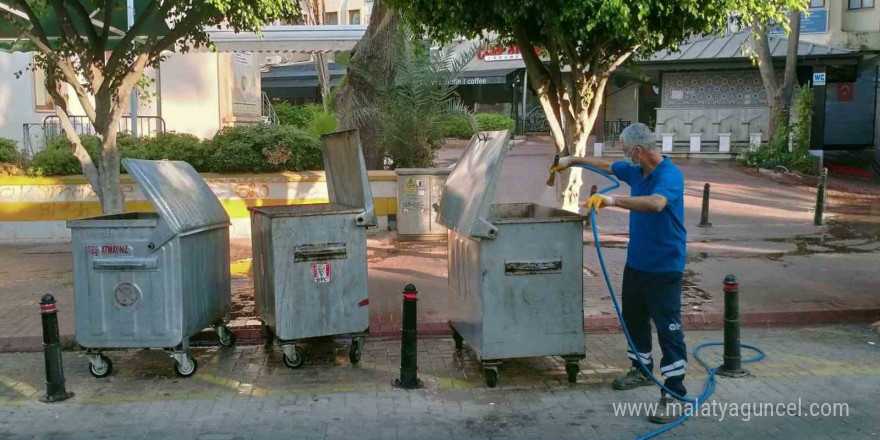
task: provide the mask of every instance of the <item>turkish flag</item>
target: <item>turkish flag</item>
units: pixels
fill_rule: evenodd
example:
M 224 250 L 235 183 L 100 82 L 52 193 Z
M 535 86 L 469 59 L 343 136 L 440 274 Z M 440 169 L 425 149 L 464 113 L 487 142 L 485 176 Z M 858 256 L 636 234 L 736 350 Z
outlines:
M 854 83 L 837 83 L 837 101 L 852 101 L 854 94 Z

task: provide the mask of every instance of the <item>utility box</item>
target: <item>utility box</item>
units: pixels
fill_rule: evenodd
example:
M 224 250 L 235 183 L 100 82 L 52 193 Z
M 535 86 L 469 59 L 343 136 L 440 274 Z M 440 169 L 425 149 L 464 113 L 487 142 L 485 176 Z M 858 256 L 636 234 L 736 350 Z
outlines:
M 448 228 L 448 285 L 450 289 L 450 323 L 457 349 L 465 340 L 483 362 L 486 385 L 493 388 L 497 382 L 498 366 L 502 359 L 556 355 L 565 358 L 569 381 L 575 381 L 579 370 L 578 362 L 585 357 L 583 286 L 583 223 L 587 217 L 563 210 L 530 203 L 492 204 L 510 138 L 509 130 L 475 134 L 448 178 L 439 208 L 438 221 Z
M 366 227 L 378 225 L 367 172 L 356 129 L 323 135 L 324 165 L 330 203 L 249 208 L 251 220 L 255 295 L 256 308 L 264 324 L 264 329 L 271 339 L 279 342 L 284 352 L 283 362 L 290 368 L 300 368 L 305 362 L 305 351 L 295 345 L 300 340 L 322 336 L 351 335 L 350 360 L 354 363 L 359 361 L 366 331 L 369 325 Z
M 187 353 L 189 338 L 208 326 L 215 326 L 222 345 L 233 345 L 234 337 L 223 324 L 231 309 L 231 288 L 229 240 L 229 217 L 214 193 L 193 168 L 185 162 L 123 159 L 122 163 L 156 211 L 119 214 L 68 221 L 67 226 L 71 229 L 74 278 L 75 328 L 77 342 L 88 351 L 90 373 L 97 377 L 109 376 L 113 364 L 100 350 L 111 348 L 163 348 L 171 350 L 177 374 L 186 377 L 195 373 L 198 364 Z
M 440 202 L 447 178 L 452 170 L 448 168 L 402 168 L 396 170 L 397 176 L 397 194 L 398 206 L 397 223 L 398 239 L 403 240 L 413 240 L 446 239 L 447 231 L 445 227 L 436 222 L 434 205 Z

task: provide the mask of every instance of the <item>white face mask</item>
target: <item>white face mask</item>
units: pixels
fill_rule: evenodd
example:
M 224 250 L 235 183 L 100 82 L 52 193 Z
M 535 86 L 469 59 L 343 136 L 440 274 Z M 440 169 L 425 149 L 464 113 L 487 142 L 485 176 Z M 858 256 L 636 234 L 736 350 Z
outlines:
M 635 167 L 639 167 L 640 163 L 636 162 L 632 157 L 635 153 L 635 149 L 633 149 L 631 154 L 623 159 L 624 163 L 625 162 L 629 165 Z

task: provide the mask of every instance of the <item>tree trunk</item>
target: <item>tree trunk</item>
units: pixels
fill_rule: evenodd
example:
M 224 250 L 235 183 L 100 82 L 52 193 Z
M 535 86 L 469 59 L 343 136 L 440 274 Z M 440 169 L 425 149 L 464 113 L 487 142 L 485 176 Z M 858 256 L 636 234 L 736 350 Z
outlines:
M 791 30 L 788 39 L 785 67 L 782 85 L 778 82 L 769 45 L 769 37 L 766 24 L 753 22 L 757 38 L 753 37 L 754 43 L 753 45 L 766 95 L 770 114 L 769 118 L 767 138 L 771 140 L 776 138 L 778 129 L 782 123 L 788 124 L 789 109 L 794 86 L 796 82 L 797 53 L 800 31 L 800 11 L 790 11 L 789 16 Z
M 103 134 L 101 143 L 99 184 L 103 195 L 102 206 L 102 211 L 105 215 L 125 213 L 124 196 L 120 183 L 120 158 L 116 140 L 116 132 L 119 130 L 109 130 Z M 112 124 L 118 126 L 118 120 Z
M 396 74 L 395 65 L 399 18 L 395 11 L 389 8 L 380 0 L 375 3 L 368 28 L 364 36 L 352 49 L 350 63 L 358 69 L 375 77 L 384 77 L 388 81 L 394 81 Z M 359 128 L 367 169 L 384 169 L 384 154 L 379 144 L 380 137 L 376 124 L 364 124 L 359 127 L 352 114 L 359 102 L 375 102 L 380 99 L 378 89 L 354 69 L 349 69 L 346 83 L 336 95 L 335 106 L 340 116 L 342 129 Z

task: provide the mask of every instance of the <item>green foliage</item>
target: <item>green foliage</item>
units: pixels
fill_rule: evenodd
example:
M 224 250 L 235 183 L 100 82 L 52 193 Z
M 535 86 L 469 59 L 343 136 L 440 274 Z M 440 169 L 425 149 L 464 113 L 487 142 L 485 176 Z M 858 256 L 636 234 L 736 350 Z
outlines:
M 24 156 L 19 150 L 17 142 L 11 139 L 5 138 L 0 138 L 0 163 L 4 163 L 21 164 L 24 160 Z
M 259 124 L 255 125 L 224 128 L 208 142 L 211 155 L 207 160 L 207 167 L 214 172 L 258 172 L 287 170 L 296 171 L 320 169 L 323 164 L 320 143 L 317 139 L 294 127 L 280 125 L 276 126 Z
M 474 135 L 476 131 L 467 116 L 463 115 L 454 115 L 444 122 L 444 137 L 451 138 L 468 139 Z
M 515 121 L 508 116 L 502 114 L 492 113 L 479 113 L 474 116 L 480 131 L 490 131 L 513 130 L 515 129 Z
M 12 139 L 4 138 L 0 138 L 0 176 L 17 176 L 26 175 L 26 171 L 23 167 L 26 161 L 26 157 L 22 154 L 18 148 L 18 143 Z
M 312 121 L 315 117 L 315 115 L 323 110 L 322 106 L 317 104 L 295 105 L 285 102 L 279 102 L 272 104 L 277 114 L 280 125 L 290 125 L 304 130 Z
M 794 139 L 794 150 L 806 152 L 809 150 L 811 123 L 813 114 L 814 97 L 810 87 L 801 87 L 796 97 L 794 106 L 795 114 L 795 121 L 793 125 Z
M 334 112 L 321 110 L 313 115 L 313 118 L 305 128 L 306 133 L 310 136 L 315 138 L 319 138 L 325 134 L 338 131 L 339 125 L 336 114 Z
M 638 54 L 650 54 L 656 51 L 673 47 L 690 36 L 715 33 L 725 28 L 730 13 L 739 13 L 738 17 L 759 18 L 764 22 L 772 20 L 787 25 L 786 9 L 804 10 L 807 6 L 803 0 L 772 0 L 761 2 L 749 0 L 678 0 L 673 2 L 662 0 L 422 0 L 386 0 L 389 5 L 400 11 L 416 35 L 426 34 L 434 40 L 451 41 L 461 36 L 473 38 L 482 36 L 483 32 L 493 32 L 503 43 L 514 42 L 516 33 L 546 50 L 558 53 L 560 59 L 551 61 L 561 67 L 574 61 L 585 69 L 591 67 L 582 62 L 594 55 L 596 46 L 604 48 L 601 57 L 612 57 L 636 47 Z M 606 64 L 600 59 L 599 64 Z
M 128 135 L 124 136 L 120 135 L 117 140 L 121 156 L 125 158 L 156 160 L 173 160 L 186 162 L 193 166 L 197 171 L 203 172 L 208 171 L 207 162 L 210 152 L 204 143 L 195 136 L 183 133 L 168 132 L 160 133 L 153 137 L 135 139 Z
M 28 174 L 36 176 L 54 176 L 77 175 L 82 173 L 82 169 L 78 160 L 72 153 L 71 143 L 67 138 L 62 136 L 53 138 L 49 140 L 47 146 L 41 151 L 34 155 L 28 167 Z M 93 161 L 97 160 L 98 154 L 97 153 L 100 141 L 97 137 L 89 135 L 81 135 L 80 138 L 83 146 L 92 158 Z
M 149 138 L 135 138 L 126 133 L 118 135 L 117 141 L 121 158 L 186 161 L 200 172 L 267 172 L 285 170 L 295 171 L 320 169 L 323 164 L 319 140 L 292 126 L 260 125 L 233 127 L 222 129 L 212 140 L 202 141 L 193 135 L 173 132 L 161 133 Z M 35 176 L 77 175 L 82 173 L 81 166 L 72 153 L 70 143 L 65 136 L 51 139 L 45 149 L 35 155 L 28 167 L 28 174 Z M 84 146 L 95 161 L 98 156 L 99 138 L 83 134 L 81 138 Z
M 766 145 L 762 145 L 754 151 L 749 151 L 742 155 L 741 162 L 747 166 L 771 169 L 781 166 L 787 169 L 807 174 L 815 173 L 813 158 L 809 154 L 809 146 L 813 99 L 813 95 L 810 87 L 802 87 L 795 100 L 795 120 L 793 124 L 788 125 L 788 117 L 783 118 L 776 132 L 776 137 Z M 789 144 L 791 140 L 793 150 L 789 151 Z
M 515 129 L 515 121 L 508 116 L 502 114 L 492 113 L 478 113 L 473 116 L 476 121 L 477 129 L 475 130 L 471 122 L 467 116 L 463 115 L 457 115 L 452 117 L 446 122 L 444 132 L 444 137 L 466 139 L 471 137 L 478 131 L 490 131 L 511 130 Z

